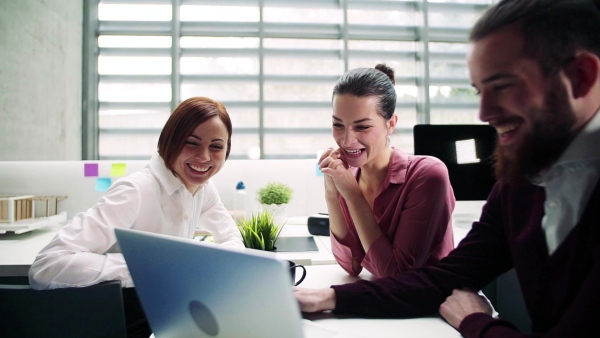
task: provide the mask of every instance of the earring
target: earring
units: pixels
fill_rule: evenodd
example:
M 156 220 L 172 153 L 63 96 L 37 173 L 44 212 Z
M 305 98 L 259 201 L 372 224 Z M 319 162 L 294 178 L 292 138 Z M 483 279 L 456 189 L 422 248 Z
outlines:
M 386 140 L 386 145 L 389 145 L 391 142 L 391 137 L 388 133 Z

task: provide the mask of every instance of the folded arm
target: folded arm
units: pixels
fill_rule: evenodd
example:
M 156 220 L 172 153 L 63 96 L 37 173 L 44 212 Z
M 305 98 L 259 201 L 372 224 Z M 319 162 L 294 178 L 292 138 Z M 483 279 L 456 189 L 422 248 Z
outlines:
M 83 287 L 109 280 L 121 280 L 124 287 L 131 287 L 133 283 L 122 254 L 109 252 L 117 242 L 114 232 L 114 226 L 131 227 L 138 215 L 140 199 L 139 190 L 130 184 L 120 184 L 113 187 L 100 199 L 96 205 L 84 212 L 77 214 L 37 256 L 30 269 L 29 278 L 31 286 L 35 289 L 46 289 L 68 287 Z

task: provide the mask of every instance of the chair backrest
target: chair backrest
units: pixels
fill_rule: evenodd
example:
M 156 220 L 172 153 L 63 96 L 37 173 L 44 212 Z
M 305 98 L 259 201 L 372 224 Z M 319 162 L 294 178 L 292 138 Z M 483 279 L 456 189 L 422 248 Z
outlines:
M 121 285 L 120 281 L 110 281 L 87 287 L 46 290 L 33 290 L 27 285 L 12 283 L 0 284 L 0 336 L 8 337 L 126 337 L 126 330 Z
M 488 125 L 435 125 L 423 124 L 414 126 L 413 130 L 415 155 L 430 155 L 438 158 L 446 164 L 456 199 L 460 201 L 470 201 L 485 200 L 495 182 L 492 157 L 496 143 L 496 132 L 494 128 Z

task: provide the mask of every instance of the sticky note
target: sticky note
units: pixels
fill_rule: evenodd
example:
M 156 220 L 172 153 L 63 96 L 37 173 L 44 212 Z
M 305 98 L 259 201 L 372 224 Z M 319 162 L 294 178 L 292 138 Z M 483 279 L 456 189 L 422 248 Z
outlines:
M 112 182 L 111 178 L 97 178 L 95 191 L 106 191 L 111 186 Z
M 317 164 L 316 162 L 316 176 L 323 176 L 323 174 L 320 169 L 319 166 L 318 162 Z
M 98 164 L 96 163 L 85 163 L 84 166 L 84 176 L 87 177 L 97 177 L 98 175 Z
M 124 163 L 115 163 L 113 164 L 112 164 L 110 176 L 112 177 L 116 177 L 125 176 L 126 166 L 126 164 Z

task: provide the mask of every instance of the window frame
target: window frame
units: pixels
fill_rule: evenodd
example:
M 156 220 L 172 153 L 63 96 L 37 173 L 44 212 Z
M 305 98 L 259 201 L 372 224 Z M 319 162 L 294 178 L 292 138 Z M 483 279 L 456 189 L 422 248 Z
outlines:
M 330 125 L 325 125 L 321 128 L 273 128 L 265 126 L 264 115 L 267 108 L 296 108 L 300 107 L 330 109 L 332 102 L 314 101 L 267 101 L 264 97 L 264 87 L 266 83 L 290 82 L 305 83 L 336 83 L 338 75 L 264 75 L 264 58 L 276 55 L 303 54 L 339 58 L 343 66 L 343 72 L 348 70 L 349 60 L 355 58 L 390 58 L 415 61 L 418 76 L 403 76 L 397 69 L 396 74 L 397 85 L 415 85 L 418 91 L 416 102 L 398 102 L 397 111 L 407 110 L 416 112 L 417 124 L 431 124 L 431 110 L 450 110 L 477 109 L 477 102 L 470 103 L 432 102 L 429 92 L 430 86 L 470 86 L 467 77 L 437 77 L 429 73 L 432 60 L 466 60 L 466 54 L 454 52 L 449 53 L 429 52 L 429 43 L 437 42 L 454 43 L 467 43 L 469 30 L 465 28 L 429 27 L 428 13 L 438 11 L 465 13 L 471 11 L 481 12 L 498 0 L 491 0 L 487 3 L 445 3 L 422 0 L 392 1 L 370 0 L 304 0 L 300 3 L 294 0 L 220 0 L 218 5 L 258 5 L 260 16 L 259 22 L 200 22 L 180 21 L 180 5 L 212 5 L 215 1 L 205 0 L 93 0 L 84 2 L 83 62 L 83 95 L 82 158 L 88 160 L 121 159 L 115 155 L 106 157 L 99 153 L 100 134 L 149 134 L 161 132 L 155 128 L 99 128 L 99 110 L 107 107 L 128 109 L 137 108 L 174 109 L 181 101 L 181 83 L 193 81 L 233 81 L 259 83 L 259 96 L 257 101 L 222 101 L 226 107 L 258 109 L 259 120 L 257 127 L 234 127 L 234 134 L 258 135 L 261 159 L 288 158 L 313 158 L 315 154 L 295 154 L 281 155 L 265 154 L 265 136 L 271 134 L 319 135 L 330 134 Z M 232 56 L 255 55 L 259 58 L 259 73 L 255 75 L 202 75 L 180 74 L 181 57 L 199 55 L 221 55 L 222 52 Z M 167 103 L 159 102 L 100 102 L 98 98 L 99 83 L 109 81 L 147 81 L 169 82 L 171 89 L 171 101 Z M 98 75 L 98 56 L 124 56 L 129 55 L 171 56 L 171 75 Z M 317 24 L 268 22 L 262 22 L 262 11 L 265 6 L 294 6 L 334 8 L 342 11 L 343 20 L 338 24 L 321 23 Z M 156 4 L 171 5 L 172 21 L 100 21 L 98 17 L 98 3 L 113 4 Z M 385 9 L 414 10 L 422 24 L 413 26 L 348 24 L 348 9 Z M 179 38 L 185 36 L 208 36 L 255 37 L 259 39 L 259 46 L 255 49 L 215 49 L 181 48 Z M 171 37 L 172 43 L 170 48 L 99 48 L 98 36 L 105 35 L 158 35 Z M 291 50 L 263 47 L 263 40 L 270 38 L 310 38 L 339 40 L 342 46 L 338 49 L 318 49 Z M 350 40 L 370 40 L 411 41 L 416 44 L 416 51 L 410 52 L 363 50 L 350 50 L 347 45 Z M 412 138 L 412 127 L 401 127 L 396 130 L 394 137 Z M 149 156 L 123 156 L 122 159 L 145 159 Z M 242 155 L 231 155 L 235 159 L 249 158 Z M 411 154 L 413 149 L 404 149 Z

